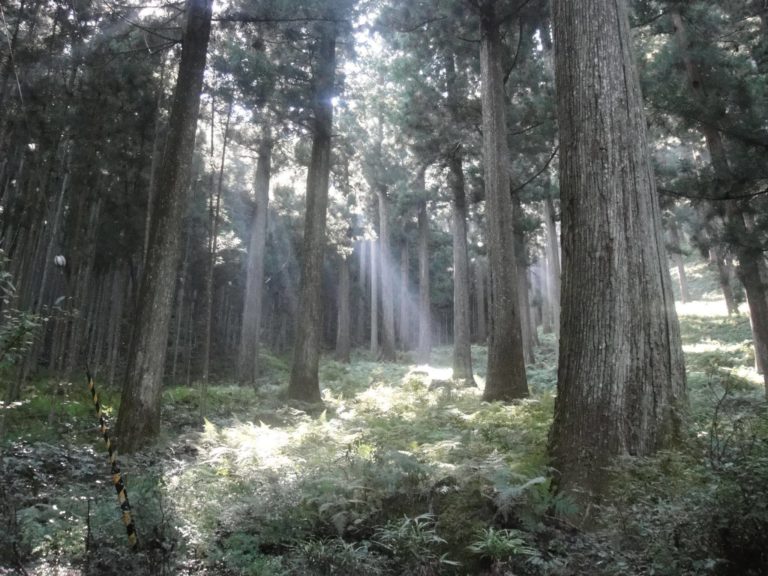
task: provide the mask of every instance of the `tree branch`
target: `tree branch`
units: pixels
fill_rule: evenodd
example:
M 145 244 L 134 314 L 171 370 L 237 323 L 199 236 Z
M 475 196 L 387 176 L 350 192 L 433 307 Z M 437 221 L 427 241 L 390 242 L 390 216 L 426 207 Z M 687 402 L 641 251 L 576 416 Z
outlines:
M 510 191 L 510 196 L 513 196 L 535 180 L 545 171 L 547 170 L 551 163 L 557 155 L 559 151 L 559 145 L 556 145 L 551 155 L 546 162 L 543 167 L 539 170 L 531 177 L 523 183 Z

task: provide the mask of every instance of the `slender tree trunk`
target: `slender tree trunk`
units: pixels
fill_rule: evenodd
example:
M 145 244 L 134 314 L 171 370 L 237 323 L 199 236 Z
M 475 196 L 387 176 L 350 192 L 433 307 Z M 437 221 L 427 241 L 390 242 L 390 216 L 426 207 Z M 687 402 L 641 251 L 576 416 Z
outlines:
M 338 308 L 337 323 L 336 346 L 336 360 L 340 362 L 349 363 L 350 359 L 351 344 L 350 333 L 351 316 L 350 311 L 350 262 L 348 257 L 342 257 L 340 262 L 338 296 L 339 301 Z
M 488 338 L 487 329 L 487 316 L 486 293 L 486 267 L 480 258 L 479 258 L 475 268 L 476 276 L 476 298 L 477 320 L 477 341 L 483 345 L 487 345 Z
M 371 294 L 370 298 L 371 302 L 370 310 L 371 314 L 370 331 L 370 350 L 373 355 L 377 356 L 379 352 L 378 315 L 379 306 L 378 297 L 378 269 L 379 271 L 378 243 L 374 240 L 370 240 L 370 282 Z
M 729 316 L 738 314 L 738 308 L 733 290 L 732 277 L 731 269 L 727 261 L 726 255 L 727 251 L 723 245 L 718 243 L 714 243 L 710 246 L 709 253 L 709 257 L 710 265 L 714 265 L 716 269 L 718 279 L 726 306 L 727 312 Z
M 453 270 L 454 281 L 453 316 L 453 378 L 465 385 L 475 386 L 472 366 L 471 349 L 470 319 L 471 313 L 470 296 L 469 263 L 467 245 L 467 207 L 461 150 L 457 150 L 449 160 L 450 182 L 452 193 Z
M 223 180 L 233 103 L 230 99 L 225 125 L 220 163 L 214 199 L 214 190 L 211 196 L 208 253 L 208 260 L 206 269 L 204 303 L 204 316 L 202 372 L 201 386 L 202 390 L 201 409 L 204 416 L 205 410 L 210 368 L 213 318 L 214 278 L 217 248 Z M 213 125 L 211 135 L 213 140 Z
M 394 286 L 390 245 L 389 216 L 388 203 L 385 189 L 379 185 L 377 192 L 379 211 L 379 275 L 381 287 L 382 303 L 383 334 L 381 350 L 381 360 L 386 361 L 394 361 L 396 357 L 395 334 L 394 293 Z
M 516 257 L 517 275 L 517 291 L 519 300 L 520 320 L 520 328 L 522 339 L 524 356 L 526 363 L 531 364 L 535 363 L 535 347 L 537 342 L 536 329 L 532 319 L 529 293 L 528 276 L 528 261 L 526 251 L 525 239 L 522 226 L 524 216 L 519 197 L 515 194 L 512 199 L 512 208 L 514 225 L 513 229 L 514 251 Z
M 367 292 L 366 283 L 366 253 L 367 253 L 365 241 L 359 241 L 356 248 L 358 255 L 358 271 L 357 278 L 355 326 L 355 336 L 354 340 L 356 346 L 361 346 L 365 343 L 366 317 L 367 310 L 366 301 L 366 296 Z
M 121 265 L 114 273 L 111 300 L 110 325 L 111 329 L 108 360 L 109 372 L 108 380 L 111 387 L 114 383 L 121 346 L 124 302 L 128 291 L 125 287 L 127 283 L 127 279 L 123 272 L 123 268 Z
M 481 68 L 483 135 L 483 158 L 485 181 L 491 297 L 489 315 L 491 319 L 486 383 L 483 398 L 488 401 L 507 401 L 528 396 L 528 391 L 521 328 L 516 259 L 514 247 L 512 207 L 509 192 L 507 129 L 505 110 L 506 102 L 501 64 L 504 52 L 502 45 L 496 3 L 492 0 L 482 2 L 481 25 Z
M 332 107 L 336 59 L 335 54 L 337 30 L 334 22 L 318 24 L 321 29 L 318 44 L 317 62 L 314 80 L 315 92 L 312 153 L 307 179 L 307 203 L 303 249 L 302 275 L 300 289 L 299 311 L 291 376 L 289 386 L 289 398 L 312 402 L 321 402 L 318 374 L 322 324 L 322 275 L 326 228 L 326 217 L 328 198 L 329 176 L 331 165 Z
M 682 303 L 690 302 L 690 296 L 682 252 L 681 240 L 678 226 L 673 215 L 669 221 L 668 225 L 669 229 L 672 259 L 677 269 L 678 275 L 678 282 Z
M 266 126 L 264 137 L 260 145 L 255 181 L 255 205 L 250 227 L 250 238 L 246 271 L 246 287 L 241 325 L 239 356 L 239 381 L 244 384 L 253 384 L 259 373 L 258 359 L 261 329 L 262 304 L 264 285 L 264 263 L 267 234 L 269 191 L 271 176 L 271 157 L 273 144 L 268 126 Z
M 553 11 L 561 177 L 563 261 L 562 310 L 557 396 L 550 445 L 559 488 L 584 504 L 605 488 L 606 466 L 618 455 L 645 456 L 679 438 L 685 402 L 685 375 L 682 351 L 661 224 L 661 218 L 648 146 L 640 85 L 631 54 L 631 38 L 626 0 L 553 0 Z
M 135 327 L 128 358 L 127 375 L 123 388 L 117 430 L 122 450 L 128 452 L 135 450 L 158 434 L 160 426 L 160 394 L 177 269 L 180 256 L 180 241 L 183 216 L 186 209 L 187 192 L 207 50 L 211 24 L 212 0 L 189 0 L 178 75 L 173 97 L 165 152 L 162 166 L 158 174 L 149 246 L 135 316 Z
M 417 361 L 422 364 L 430 363 L 431 355 L 432 325 L 430 287 L 429 258 L 429 225 L 426 200 L 420 200 L 418 210 L 418 249 L 419 271 L 419 311 L 418 334 Z M 424 195 L 424 170 L 422 169 L 417 177 L 419 190 Z
M 546 246 L 547 262 L 547 296 L 552 312 L 552 326 L 556 335 L 559 335 L 560 321 L 560 304 L 561 282 L 559 242 L 557 233 L 555 211 L 553 202 L 551 198 L 547 198 L 544 203 L 545 222 L 547 231 L 547 242 Z
M 399 303 L 399 319 L 398 324 L 400 345 L 403 350 L 409 350 L 411 346 L 410 317 L 411 313 L 408 287 L 409 281 L 409 253 L 407 241 L 403 239 L 400 255 L 400 280 Z

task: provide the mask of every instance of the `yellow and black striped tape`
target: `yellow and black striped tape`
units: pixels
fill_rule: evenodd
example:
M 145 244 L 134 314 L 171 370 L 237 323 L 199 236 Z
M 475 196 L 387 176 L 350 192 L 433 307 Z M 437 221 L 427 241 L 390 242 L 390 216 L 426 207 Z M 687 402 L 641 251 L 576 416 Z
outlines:
M 88 382 L 88 387 L 99 419 L 100 431 L 103 438 L 109 455 L 109 459 L 111 467 L 112 481 L 116 491 L 122 515 L 122 520 L 125 526 L 130 546 L 133 550 L 138 550 L 138 541 L 137 534 L 131 511 L 127 493 L 124 485 L 119 463 L 117 457 L 117 451 L 110 439 L 106 419 L 103 413 L 92 375 L 88 369 L 86 371 Z

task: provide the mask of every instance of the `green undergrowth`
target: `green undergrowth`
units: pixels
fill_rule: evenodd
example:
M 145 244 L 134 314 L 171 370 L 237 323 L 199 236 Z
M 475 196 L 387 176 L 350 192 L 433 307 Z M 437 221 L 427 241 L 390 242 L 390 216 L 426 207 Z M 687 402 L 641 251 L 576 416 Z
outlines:
M 122 460 L 143 548 L 141 555 L 128 554 L 95 418 L 84 384 L 32 383 L 22 402 L 6 409 L 8 432 L 3 441 L 2 518 L 9 518 L 0 538 L 0 566 L 22 563 L 30 573 L 57 566 L 85 574 L 118 573 L 244 575 L 555 575 L 582 574 L 757 575 L 766 565 L 768 522 L 768 428 L 761 386 L 750 366 L 749 329 L 744 317 L 683 316 L 682 325 L 691 396 L 687 442 L 678 450 L 643 459 L 620 460 L 611 471 L 611 493 L 589 512 L 594 521 L 588 530 L 578 527 L 586 511 L 551 493 L 545 446 L 553 412 L 556 374 L 556 340 L 544 334 L 528 372 L 531 398 L 511 405 L 482 403 L 486 349 L 473 347 L 478 387 L 458 387 L 450 378 L 451 349 L 436 349 L 430 366 L 413 365 L 405 354 L 396 363 L 379 363 L 367 353 L 357 352 L 348 366 L 325 358 L 320 367 L 324 406 L 310 407 L 286 400 L 287 365 L 274 357 L 258 386 L 212 385 L 203 403 L 198 388 L 173 387 L 163 391 L 163 436 L 154 448 Z M 109 417 L 116 413 L 119 397 L 115 390 L 100 386 Z

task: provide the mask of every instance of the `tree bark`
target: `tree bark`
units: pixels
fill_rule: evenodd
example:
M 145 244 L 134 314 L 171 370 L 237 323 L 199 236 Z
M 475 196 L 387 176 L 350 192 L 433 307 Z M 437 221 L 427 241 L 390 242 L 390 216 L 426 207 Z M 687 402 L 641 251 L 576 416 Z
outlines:
M 393 262 L 391 257 L 388 202 L 386 191 L 383 186 L 377 186 L 377 193 L 379 212 L 379 277 L 381 286 L 383 326 L 381 353 L 381 361 L 394 361 L 396 357 L 395 330 L 394 297 L 394 283 L 392 266 Z
M 349 257 L 342 257 L 339 266 L 338 310 L 337 319 L 336 352 L 336 360 L 343 363 L 350 363 L 350 358 L 351 345 L 350 332 L 351 317 L 350 310 L 350 266 Z
M 685 370 L 648 144 L 639 80 L 632 59 L 627 0 L 554 0 L 555 61 L 560 153 L 563 264 L 562 311 L 557 395 L 550 447 L 554 467 L 558 470 L 557 487 L 584 504 L 605 488 L 606 466 L 618 455 L 644 456 L 679 439 L 685 400 Z
M 367 292 L 366 283 L 366 242 L 363 240 L 357 242 L 356 251 L 358 255 L 358 266 L 356 282 L 356 310 L 354 327 L 355 331 L 354 341 L 356 346 L 361 346 L 365 343 L 366 317 L 367 308 L 366 301 L 366 296 Z
M 459 148 L 449 159 L 450 185 L 452 192 L 453 271 L 454 288 L 453 315 L 453 379 L 467 386 L 475 386 L 471 354 L 471 329 L 470 320 L 471 316 L 469 266 L 467 243 L 467 216 L 468 208 L 466 200 L 462 153 Z
M 160 393 L 180 248 L 181 227 L 186 204 L 191 159 L 193 154 L 197 121 L 211 22 L 212 0 L 189 0 L 186 27 L 182 43 L 182 54 L 173 98 L 165 153 L 159 174 L 149 246 L 135 317 L 136 322 L 128 359 L 127 372 L 122 394 L 117 430 L 122 450 L 128 452 L 134 451 L 158 434 L 160 426 Z
M 418 249 L 419 271 L 419 313 L 417 359 L 418 363 L 425 364 L 430 363 L 431 355 L 431 347 L 432 331 L 429 264 L 429 226 L 426 200 L 420 200 L 418 210 Z M 424 194 L 424 169 L 417 175 L 419 191 Z
M 379 352 L 379 342 L 378 313 L 379 307 L 378 288 L 379 284 L 378 280 L 379 260 L 377 247 L 378 243 L 374 240 L 370 240 L 370 298 L 371 302 L 370 309 L 370 350 L 373 355 L 377 356 Z
M 318 374 L 322 325 L 322 273 L 326 234 L 326 216 L 328 200 L 329 177 L 331 165 L 333 96 L 336 58 L 335 54 L 337 31 L 335 22 L 325 22 L 318 25 L 320 29 L 314 82 L 315 86 L 312 153 L 307 179 L 307 203 L 304 232 L 302 274 L 300 289 L 299 310 L 291 375 L 288 392 L 291 399 L 313 402 L 321 402 Z
M 232 98 L 228 105 L 228 110 L 225 125 L 219 169 L 215 190 L 211 190 L 209 233 L 206 273 L 204 286 L 205 290 L 204 297 L 204 321 L 201 384 L 201 411 L 205 416 L 205 410 L 210 369 L 212 332 L 213 322 L 214 277 L 218 242 L 218 236 L 223 180 L 233 103 Z M 213 141 L 213 105 L 212 100 L 211 139 Z M 213 143 L 211 141 L 211 151 L 213 154 Z
M 483 345 L 487 345 L 488 336 L 487 333 L 487 319 L 486 296 L 486 268 L 481 258 L 478 260 L 475 267 L 476 283 L 475 281 L 476 299 L 476 335 L 477 341 Z
M 494 0 L 487 0 L 482 4 L 481 23 L 481 58 L 483 157 L 485 183 L 491 301 L 489 310 L 490 330 L 486 384 L 483 397 L 486 401 L 507 401 L 528 396 L 517 284 L 517 270 L 514 246 L 512 208 L 509 190 L 507 132 L 502 66 L 503 50 L 500 33 L 499 17 Z
M 678 282 L 682 303 L 686 303 L 690 301 L 690 296 L 684 263 L 679 229 L 673 215 L 669 221 L 668 228 L 669 226 L 670 239 L 672 255 L 672 259 L 677 269 L 678 275 Z
M 515 194 L 512 198 L 514 252 L 516 257 L 517 277 L 517 291 L 519 300 L 520 320 L 520 328 L 522 339 L 524 356 L 526 363 L 531 364 L 535 363 L 535 348 L 537 341 L 536 328 L 532 318 L 529 293 L 528 274 L 528 261 L 526 252 L 525 237 L 522 229 L 524 214 L 519 197 Z
M 555 211 L 553 202 L 551 198 L 547 198 L 544 203 L 545 222 L 547 231 L 547 239 L 546 250 L 548 266 L 546 272 L 548 275 L 546 284 L 547 286 L 547 297 L 549 301 L 552 317 L 552 328 L 559 337 L 560 320 L 561 276 L 559 242 L 557 232 Z
M 270 180 L 271 176 L 271 158 L 273 143 L 267 127 L 260 145 L 255 180 L 255 205 L 250 227 L 250 238 L 246 269 L 246 287 L 242 317 L 238 365 L 239 379 L 242 384 L 253 384 L 258 376 L 259 368 L 258 359 L 261 328 L 262 306 L 264 283 L 264 264 L 267 233 L 267 224 Z
M 411 334 L 411 310 L 408 283 L 409 285 L 409 253 L 407 240 L 403 240 L 400 255 L 400 269 L 399 320 L 398 324 L 400 345 L 403 350 L 410 350 L 412 341 Z

